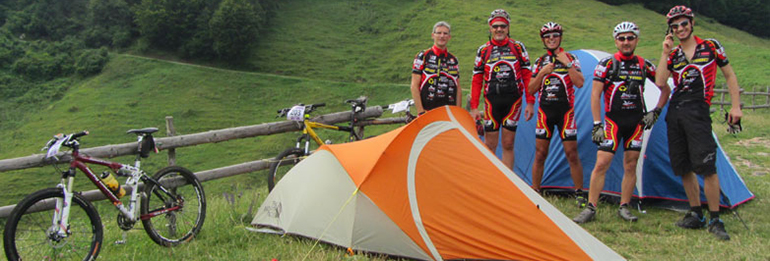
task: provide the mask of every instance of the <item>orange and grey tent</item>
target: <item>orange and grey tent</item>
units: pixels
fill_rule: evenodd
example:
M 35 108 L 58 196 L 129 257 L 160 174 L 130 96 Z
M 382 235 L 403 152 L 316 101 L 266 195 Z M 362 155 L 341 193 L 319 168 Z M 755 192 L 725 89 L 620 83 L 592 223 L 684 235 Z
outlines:
M 357 142 L 324 146 L 290 170 L 264 201 L 252 223 L 262 232 L 298 235 L 356 250 L 424 260 L 479 259 L 484 260 L 618 260 L 623 258 L 572 221 L 536 193 L 492 154 L 476 136 L 474 123 L 468 112 L 458 107 L 447 106 L 432 110 L 407 125 L 377 137 Z

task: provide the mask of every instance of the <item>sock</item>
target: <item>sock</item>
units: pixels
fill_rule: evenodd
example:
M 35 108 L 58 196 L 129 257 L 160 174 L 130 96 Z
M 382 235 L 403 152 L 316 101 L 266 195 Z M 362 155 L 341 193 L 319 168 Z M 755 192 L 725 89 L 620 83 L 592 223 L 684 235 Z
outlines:
M 594 204 L 589 202 L 586 206 L 588 208 L 595 211 L 596 207 Z
M 629 204 L 630 203 L 624 203 L 620 204 L 620 206 L 621 208 L 626 207 L 627 208 Z
M 719 211 L 709 211 L 709 213 L 712 221 L 713 220 L 718 220 L 719 218 Z
M 578 197 L 584 197 L 584 192 L 580 189 L 576 189 L 575 192 L 575 196 Z
M 702 207 L 701 206 L 693 207 L 691 205 L 691 211 L 694 211 L 697 215 L 698 218 L 702 220 L 704 216 L 703 213 Z

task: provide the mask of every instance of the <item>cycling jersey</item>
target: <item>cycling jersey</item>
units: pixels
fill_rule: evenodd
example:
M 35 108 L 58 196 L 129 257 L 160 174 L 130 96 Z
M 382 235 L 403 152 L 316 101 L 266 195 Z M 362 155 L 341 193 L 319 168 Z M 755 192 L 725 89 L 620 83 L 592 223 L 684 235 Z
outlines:
M 415 58 L 412 69 L 413 73 L 421 75 L 420 85 L 420 96 L 424 110 L 428 110 L 445 105 L 456 105 L 458 80 L 459 78 L 459 70 L 458 61 L 455 56 L 450 53 L 435 46 L 431 48 L 420 52 Z
M 594 81 L 604 82 L 604 98 L 605 114 L 610 115 L 629 115 L 638 116 L 640 120 L 645 111 L 645 107 L 643 95 L 644 91 L 645 77 L 654 81 L 655 73 L 655 66 L 647 60 L 635 55 L 630 57 L 626 57 L 619 52 L 612 56 L 602 59 L 598 64 L 594 72 Z
M 667 61 L 667 69 L 672 72 L 674 81 L 674 87 L 671 99 L 671 103 L 693 100 L 705 100 L 707 104 L 711 105 L 711 99 L 714 94 L 714 88 L 717 71 L 717 66 L 722 67 L 729 63 L 722 46 L 719 42 L 714 39 L 703 40 L 693 35 L 696 45 L 695 51 L 692 60 L 687 60 L 681 45 L 674 48 L 668 56 Z
M 482 88 L 485 96 L 494 95 L 504 93 L 516 93 L 520 95 L 526 93 L 526 87 L 529 83 L 531 76 L 529 56 L 523 43 L 506 37 L 506 40 L 499 42 L 492 40 L 482 45 L 478 48 L 474 64 L 471 102 L 471 108 L 474 109 L 478 108 L 478 101 Z M 534 102 L 534 96 L 527 95 L 527 102 Z
M 569 103 L 570 106 L 574 105 L 574 97 L 575 87 L 569 75 L 569 69 L 567 65 L 556 62 L 556 55 L 553 54 L 551 50 L 548 50 L 546 54 L 536 59 L 532 74 L 537 75 L 540 70 L 545 66 L 552 63 L 556 63 L 554 69 L 549 75 L 545 76 L 540 84 L 538 99 L 540 103 L 540 106 L 547 106 L 556 103 Z M 582 72 L 579 61 L 573 54 L 567 53 L 569 60 L 574 64 L 572 65 L 578 72 Z M 563 48 L 559 48 L 560 52 L 564 52 Z

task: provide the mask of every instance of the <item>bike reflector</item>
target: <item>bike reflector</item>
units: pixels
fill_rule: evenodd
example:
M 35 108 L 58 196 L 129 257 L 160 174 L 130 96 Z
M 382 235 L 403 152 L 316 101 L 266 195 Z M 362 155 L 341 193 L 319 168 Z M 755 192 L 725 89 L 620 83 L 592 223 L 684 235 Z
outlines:
M 291 109 L 287 114 L 287 119 L 293 121 L 302 121 L 304 120 L 304 116 L 305 106 L 301 105 L 296 105 L 291 108 Z

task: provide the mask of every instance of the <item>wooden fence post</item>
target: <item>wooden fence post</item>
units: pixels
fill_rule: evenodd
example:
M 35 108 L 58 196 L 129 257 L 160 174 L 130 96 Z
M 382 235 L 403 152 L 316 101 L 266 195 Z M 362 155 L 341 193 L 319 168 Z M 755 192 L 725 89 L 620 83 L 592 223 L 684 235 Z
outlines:
M 165 121 L 166 119 L 166 127 L 167 133 L 166 133 L 168 137 L 175 136 L 176 132 L 173 123 L 173 117 L 171 116 L 166 116 Z M 168 149 L 168 165 L 170 166 L 174 166 L 175 164 L 176 159 L 175 148 L 172 148 Z

